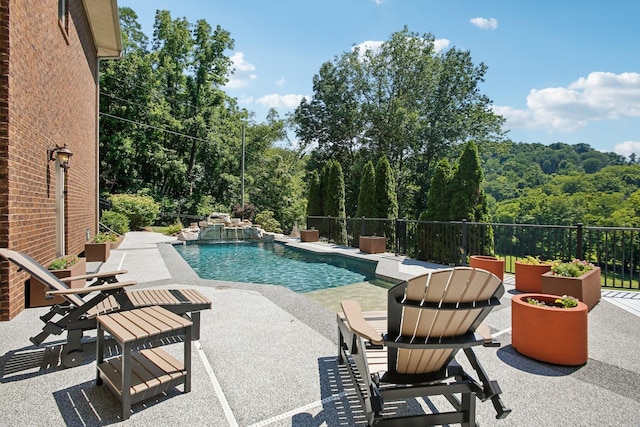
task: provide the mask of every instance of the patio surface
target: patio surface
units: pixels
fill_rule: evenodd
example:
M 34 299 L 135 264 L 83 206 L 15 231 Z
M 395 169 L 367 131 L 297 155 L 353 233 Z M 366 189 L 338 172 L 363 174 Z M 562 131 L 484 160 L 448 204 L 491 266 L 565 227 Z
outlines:
M 133 405 L 131 418 L 123 423 L 119 403 L 106 386 L 95 385 L 95 334 L 89 333 L 85 345 L 85 362 L 76 368 L 62 369 L 59 365 L 60 336 L 52 336 L 40 347 L 32 346 L 28 338 L 40 332 L 43 323 L 37 318 L 47 312 L 47 308 L 28 308 L 10 322 L 0 322 L 0 414 L 2 425 L 88 426 L 122 424 L 141 426 L 189 425 L 230 426 L 353 426 L 365 425 L 345 373 L 337 364 L 337 334 L 334 310 L 338 299 L 358 298 L 367 309 L 384 308 L 385 289 L 365 283 L 304 295 L 294 293 L 280 286 L 244 284 L 200 279 L 170 245 L 161 243 L 172 239 L 153 233 L 129 232 L 123 243 L 99 269 L 105 271 L 123 268 L 130 272 L 120 280 L 138 280 L 136 288 L 159 287 L 195 287 L 213 301 L 213 309 L 203 312 L 201 338 L 192 348 L 192 392 L 182 395 L 181 386 L 161 396 Z M 478 357 L 491 378 L 498 381 L 503 391 L 503 401 L 514 411 L 504 420 L 496 420 L 491 402 L 477 403 L 478 423 L 489 426 L 621 426 L 640 425 L 640 354 L 637 342 L 640 337 L 640 295 L 614 291 L 603 291 L 604 298 L 589 314 L 589 361 L 582 367 L 561 367 L 533 361 L 516 353 L 510 345 L 510 298 L 515 293 L 511 277 L 507 277 L 503 304 L 492 312 L 487 321 L 502 347 L 477 349 Z M 379 265 L 380 274 L 403 278 L 425 270 L 421 263 L 384 254 Z M 449 410 L 440 400 L 417 399 L 398 407 L 398 412 L 433 407 Z M 357 255 L 359 250 L 305 243 L 319 250 L 338 250 Z M 168 352 L 181 356 L 182 344 L 176 343 L 164 347 Z

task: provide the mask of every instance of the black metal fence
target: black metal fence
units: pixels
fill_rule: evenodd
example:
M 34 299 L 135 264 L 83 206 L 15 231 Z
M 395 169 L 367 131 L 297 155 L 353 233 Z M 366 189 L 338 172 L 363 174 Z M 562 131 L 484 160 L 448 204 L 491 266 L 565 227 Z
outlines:
M 462 221 L 439 222 L 399 219 L 395 220 L 379 218 L 344 218 L 308 216 L 306 228 L 319 230 L 322 239 L 331 243 L 354 247 L 359 247 L 359 236 L 386 236 L 387 251 L 417 259 L 448 265 L 466 265 L 469 255 L 495 255 L 505 259 L 505 272 L 514 273 L 515 261 L 530 255 L 539 257 L 544 260 L 562 260 L 583 259 L 602 267 L 603 286 L 615 288 L 640 289 L 640 229 L 619 227 L 587 227 L 580 224 L 569 226 L 522 224 L 481 223 Z

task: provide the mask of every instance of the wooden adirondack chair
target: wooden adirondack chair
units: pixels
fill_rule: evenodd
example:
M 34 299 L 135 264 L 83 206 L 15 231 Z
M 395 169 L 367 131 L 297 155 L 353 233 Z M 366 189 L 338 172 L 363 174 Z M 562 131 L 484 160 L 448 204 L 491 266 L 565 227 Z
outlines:
M 473 346 L 500 346 L 489 335 L 482 322 L 499 301 L 505 290 L 499 278 L 484 270 L 461 267 L 433 271 L 397 285 L 388 291 L 388 312 L 362 313 L 356 301 L 342 301 L 343 314 L 338 314 L 339 346 L 339 362 L 346 364 L 368 422 L 370 426 L 387 425 L 403 426 L 459 423 L 464 426 L 475 426 L 475 410 L 476 398 L 485 401 L 491 398 L 499 419 L 507 416 L 510 411 L 503 404 L 499 396 L 501 392 L 497 382 L 489 379 L 472 349 Z M 453 411 L 429 413 L 390 418 L 385 412 L 385 398 L 404 399 L 442 394 L 453 407 Z M 462 349 L 477 377 L 472 376 L 456 362 L 455 355 Z
M 200 311 L 211 308 L 211 301 L 194 289 L 162 289 L 124 290 L 128 286 L 135 285 L 137 282 L 118 282 L 116 276 L 127 272 L 121 271 L 92 274 L 81 276 L 92 282 L 84 288 L 70 289 L 64 281 L 78 280 L 79 276 L 59 279 L 43 266 L 27 255 L 0 247 L 0 256 L 13 263 L 50 288 L 48 295 L 61 295 L 67 303 L 53 305 L 49 312 L 40 318 L 45 324 L 43 331 L 29 340 L 39 346 L 50 334 L 59 335 L 66 331 L 68 336 L 61 355 L 62 366 L 73 367 L 81 363 L 83 358 L 81 342 L 84 331 L 96 329 L 97 325 L 96 315 L 149 306 L 160 306 L 174 313 L 190 318 L 193 322 L 193 339 L 199 339 Z

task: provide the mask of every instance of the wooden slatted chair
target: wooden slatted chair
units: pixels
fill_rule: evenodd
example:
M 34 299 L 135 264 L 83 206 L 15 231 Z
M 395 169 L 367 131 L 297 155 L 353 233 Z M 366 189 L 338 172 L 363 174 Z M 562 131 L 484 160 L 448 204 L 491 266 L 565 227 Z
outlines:
M 84 331 L 97 329 L 97 315 L 150 306 L 160 306 L 174 313 L 191 319 L 193 323 L 193 338 L 199 340 L 200 311 L 211 308 L 211 301 L 194 289 L 160 289 L 124 290 L 127 286 L 136 285 L 134 281 L 118 282 L 117 275 L 127 273 L 123 270 L 113 272 L 99 273 L 59 279 L 43 266 L 27 255 L 0 247 L 0 256 L 13 263 L 47 286 L 51 290 L 46 293 L 50 296 L 60 295 L 65 299 L 66 303 L 53 305 L 48 313 L 40 317 L 45 324 L 41 333 L 29 339 L 36 345 L 40 345 L 50 334 L 59 335 L 66 331 L 68 336 L 61 355 L 62 366 L 73 367 L 81 363 L 83 358 L 81 342 Z M 91 281 L 85 288 L 70 289 L 65 282 L 70 282 L 82 278 Z
M 491 399 L 499 419 L 507 416 L 510 411 L 503 404 L 499 396 L 501 392 L 497 382 L 489 379 L 472 349 L 475 346 L 500 346 L 490 336 L 482 322 L 499 301 L 505 290 L 499 278 L 484 270 L 461 267 L 433 271 L 396 285 L 388 293 L 388 312 L 362 313 L 356 301 L 342 301 L 343 313 L 338 314 L 339 346 L 339 362 L 347 367 L 368 422 L 370 426 L 389 425 L 400 426 L 453 424 L 458 423 L 464 426 L 475 426 L 475 411 L 476 397 L 483 401 Z M 453 411 L 390 417 L 384 406 L 385 399 L 405 399 L 442 394 L 453 407 Z M 475 372 L 475 377 L 464 370 L 454 359 L 461 348 Z

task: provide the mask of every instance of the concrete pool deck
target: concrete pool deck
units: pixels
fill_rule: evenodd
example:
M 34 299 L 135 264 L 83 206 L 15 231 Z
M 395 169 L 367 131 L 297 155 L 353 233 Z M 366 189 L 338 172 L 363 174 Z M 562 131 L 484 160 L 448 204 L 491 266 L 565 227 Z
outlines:
M 42 324 L 37 317 L 47 312 L 47 308 L 27 309 L 10 322 L 0 322 L 0 410 L 3 425 L 37 425 L 66 426 L 123 424 L 139 426 L 190 425 L 232 426 L 359 426 L 364 424 L 344 372 L 337 363 L 337 338 L 335 313 L 306 295 L 297 294 L 279 286 L 201 280 L 170 245 L 157 243 L 171 240 L 153 233 L 129 233 L 120 248 L 114 251 L 101 270 L 129 269 L 123 280 L 139 280 L 137 288 L 158 287 L 195 287 L 213 301 L 213 309 L 203 313 L 201 339 L 192 347 L 193 375 L 192 391 L 184 395 L 176 388 L 164 395 L 133 406 L 130 420 L 122 423 L 119 403 L 107 388 L 95 386 L 95 344 L 88 334 L 85 362 L 73 369 L 61 369 L 57 359 L 61 337 L 53 336 L 41 347 L 32 346 L 27 339 L 38 333 Z M 541 426 L 623 426 L 640 424 L 640 355 L 635 349 L 640 327 L 640 318 L 604 299 L 589 313 L 589 362 L 581 367 L 562 367 L 536 362 L 519 355 L 510 345 L 510 299 L 515 291 L 510 277 L 505 284 L 507 291 L 500 306 L 486 320 L 502 347 L 477 349 L 479 358 L 491 377 L 501 384 L 504 402 L 514 410 L 505 420 L 496 421 L 490 402 L 478 403 L 478 420 L 481 425 L 512 426 L 534 425 Z M 416 399 L 410 406 L 412 411 L 434 405 L 442 410 L 441 401 Z M 407 275 L 417 267 L 410 262 L 398 261 L 397 272 Z M 372 299 L 365 284 L 356 285 L 364 301 Z M 168 351 L 180 354 L 181 343 L 165 346 Z M 346 289 L 337 298 L 352 297 Z

